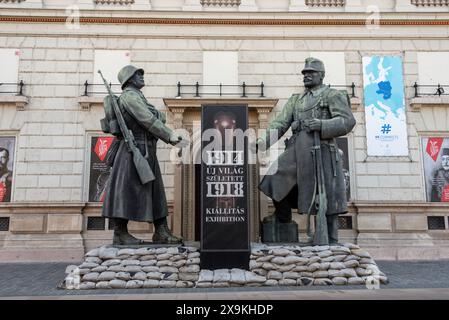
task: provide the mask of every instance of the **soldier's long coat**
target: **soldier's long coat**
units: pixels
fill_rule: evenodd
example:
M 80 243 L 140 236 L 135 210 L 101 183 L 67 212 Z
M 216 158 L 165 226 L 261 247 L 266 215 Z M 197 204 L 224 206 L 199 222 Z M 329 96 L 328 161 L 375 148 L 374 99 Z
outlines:
M 328 203 L 327 215 L 347 213 L 347 201 L 341 155 L 339 153 L 335 138 L 347 134 L 352 130 L 356 123 L 351 111 L 349 99 L 346 92 L 329 88 L 323 85 L 316 90 L 307 91 L 302 94 L 295 94 L 290 98 L 277 118 L 269 124 L 265 140 L 269 147 L 269 129 L 275 129 L 279 131 L 274 140 L 278 139 L 287 131 L 294 121 L 298 121 L 315 118 L 322 118 L 321 140 L 322 158 Z M 270 169 L 259 185 L 259 189 L 272 199 L 280 201 L 287 196 L 293 208 L 298 208 L 299 213 L 307 213 L 311 207 L 311 214 L 316 214 L 316 206 L 312 205 L 314 192 L 316 188 L 315 169 L 311 149 L 314 144 L 314 134 L 305 130 L 300 130 L 289 139 L 285 152 L 281 154 L 277 161 Z M 320 109 L 321 101 L 329 107 Z M 323 115 L 322 109 L 327 110 Z
M 110 177 L 107 183 L 102 215 L 109 218 L 121 218 L 136 221 L 144 221 L 151 222 L 168 215 L 167 202 L 161 173 L 156 154 L 156 145 L 159 138 L 168 143 L 171 134 L 171 130 L 165 126 L 165 115 L 156 109 L 146 99 L 140 90 L 128 87 L 123 92 L 119 99 L 119 106 L 127 126 L 133 133 L 140 151 L 144 156 L 148 152 L 148 161 L 154 173 L 156 179 L 142 186 L 133 161 L 132 153 L 128 152 L 126 144 L 123 139 L 116 140 L 119 145 L 114 159 L 108 159 L 112 166 Z M 110 147 L 112 154 L 114 147 Z M 108 154 L 109 158 L 115 155 Z

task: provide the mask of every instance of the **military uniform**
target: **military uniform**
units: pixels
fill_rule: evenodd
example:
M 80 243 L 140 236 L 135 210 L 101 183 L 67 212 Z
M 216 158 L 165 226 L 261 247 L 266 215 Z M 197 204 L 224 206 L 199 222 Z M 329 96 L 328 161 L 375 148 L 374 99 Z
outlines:
M 349 133 L 354 127 L 356 122 L 351 111 L 349 98 L 346 92 L 329 88 L 326 84 L 312 90 L 307 89 L 304 93 L 292 95 L 278 116 L 269 125 L 266 136 L 263 140 L 259 140 L 258 144 L 265 143 L 267 148 L 278 139 L 291 127 L 293 134 L 287 143 L 285 151 L 280 156 L 260 183 L 259 188 L 262 192 L 272 199 L 276 208 L 276 215 L 282 223 L 291 220 L 291 208 L 297 208 L 300 214 L 309 213 L 316 214 L 314 199 L 317 188 L 317 181 L 315 175 L 315 165 L 311 150 L 314 144 L 314 131 L 308 131 L 306 125 L 308 120 L 316 118 L 322 120 L 320 133 L 325 185 L 328 203 L 327 214 L 330 242 L 337 242 L 338 236 L 337 215 L 347 213 L 347 204 L 345 183 L 341 157 L 335 138 Z M 278 134 L 270 140 L 270 130 L 278 130 Z
M 172 131 L 165 126 L 165 116 L 146 100 L 142 92 L 134 88 L 128 87 L 123 92 L 119 99 L 119 106 L 128 129 L 132 131 L 140 151 L 146 157 L 155 176 L 155 180 L 142 185 L 133 162 L 132 154 L 128 150 L 125 142 L 122 138 L 118 138 L 119 147 L 115 157 L 106 189 L 103 207 L 103 216 L 110 218 L 122 218 L 127 220 L 152 222 L 168 215 L 166 197 L 161 173 L 156 154 L 156 146 L 158 139 L 168 142 Z

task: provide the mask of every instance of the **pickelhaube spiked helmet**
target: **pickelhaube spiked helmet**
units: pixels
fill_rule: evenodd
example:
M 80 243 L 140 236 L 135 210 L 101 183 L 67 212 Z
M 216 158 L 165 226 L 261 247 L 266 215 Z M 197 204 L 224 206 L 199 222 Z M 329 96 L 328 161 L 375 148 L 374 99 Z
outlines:
M 140 68 L 138 68 L 132 65 L 127 65 L 120 70 L 118 74 L 118 79 L 121 85 L 122 90 L 123 89 L 126 83 L 137 71 L 142 71 L 140 72 L 144 73 L 144 70 Z

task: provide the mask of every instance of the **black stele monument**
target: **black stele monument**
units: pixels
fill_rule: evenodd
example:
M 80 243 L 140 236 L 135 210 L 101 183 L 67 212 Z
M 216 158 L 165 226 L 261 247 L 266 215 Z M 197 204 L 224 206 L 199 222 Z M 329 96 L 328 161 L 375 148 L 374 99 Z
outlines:
M 244 135 L 248 125 L 248 106 L 202 106 L 202 124 L 201 201 L 201 268 L 211 270 L 223 268 L 229 269 L 234 268 L 249 269 L 250 246 L 249 237 L 248 183 L 247 144 L 248 142 Z

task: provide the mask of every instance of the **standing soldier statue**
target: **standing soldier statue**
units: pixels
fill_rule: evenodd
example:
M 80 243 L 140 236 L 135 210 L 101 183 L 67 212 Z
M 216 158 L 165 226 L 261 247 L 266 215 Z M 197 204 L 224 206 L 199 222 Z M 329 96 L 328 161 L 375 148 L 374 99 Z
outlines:
M 337 146 L 335 138 L 349 133 L 354 127 L 356 122 L 351 111 L 349 97 L 346 91 L 334 90 L 323 84 L 325 70 L 323 62 L 314 58 L 306 58 L 303 71 L 305 91 L 300 94 L 293 94 L 277 117 L 270 124 L 264 138 L 258 139 L 253 149 L 264 151 L 281 138 L 291 126 L 293 135 L 286 144 L 286 150 L 277 160 L 277 166 L 273 166 L 261 182 L 259 187 L 261 191 L 273 200 L 275 208 L 275 214 L 264 219 L 264 224 L 279 225 L 292 223 L 292 208 L 297 208 L 300 214 L 317 215 L 313 244 L 318 245 L 338 243 L 338 215 L 347 212 L 347 201 L 341 155 Z M 309 215 L 307 229 L 310 236 Z M 298 240 L 296 235 L 296 239 L 291 239 L 292 243 Z M 276 167 L 275 171 L 271 170 Z
M 146 244 L 141 240 L 134 237 L 128 232 L 127 224 L 129 220 L 154 223 L 155 229 L 153 236 L 153 243 L 175 244 L 182 243 L 182 239 L 175 236 L 170 232 L 167 223 L 168 209 L 162 177 L 156 154 L 156 146 L 159 139 L 174 146 L 183 141 L 181 137 L 173 133 L 165 124 L 166 120 L 165 115 L 148 102 L 140 89 L 144 86 L 144 70 L 128 65 L 121 69 L 117 76 L 123 91 L 119 98 L 113 95 L 107 83 L 103 78 L 109 93 L 104 102 L 106 118 L 102 120 L 102 127 L 103 131 L 117 136 L 116 142 L 111 146 L 107 156 L 107 161 L 112 167 L 109 179 L 107 183 L 102 215 L 114 221 L 114 230 L 113 245 L 133 245 Z

